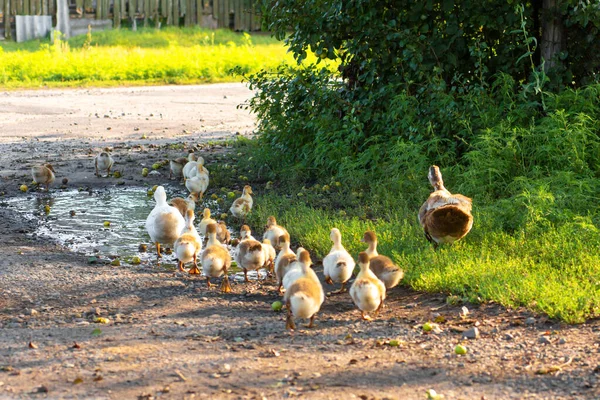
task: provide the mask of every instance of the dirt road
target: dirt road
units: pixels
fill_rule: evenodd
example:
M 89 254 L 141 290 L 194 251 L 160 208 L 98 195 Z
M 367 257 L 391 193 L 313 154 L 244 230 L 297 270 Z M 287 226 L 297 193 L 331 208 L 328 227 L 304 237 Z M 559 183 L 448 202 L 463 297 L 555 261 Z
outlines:
M 234 285 L 234 293 L 226 295 L 207 288 L 202 278 L 188 276 L 149 264 L 117 266 L 90 264 L 88 258 L 68 251 L 34 235 L 35 225 L 4 205 L 0 201 L 0 398 L 79 398 L 114 399 L 189 398 L 274 399 L 296 397 L 311 399 L 425 399 L 430 388 L 449 399 L 600 398 L 600 321 L 570 327 L 523 310 L 506 310 L 496 305 L 447 304 L 445 294 L 420 294 L 401 286 L 390 291 L 386 309 L 372 323 L 362 322 L 347 293 L 327 298 L 314 328 L 286 333 L 284 314 L 271 311 L 271 303 L 279 298 L 273 282 Z M 7 197 L 39 195 L 19 193 L 19 184 L 30 181 L 29 165 L 48 160 L 57 164 L 58 178 L 68 177 L 67 187 L 85 186 L 93 190 L 115 186 L 118 180 L 93 177 L 93 155 L 104 146 L 112 146 L 126 185 L 141 185 L 139 166 L 176 154 L 210 140 L 252 132 L 253 118 L 235 107 L 250 95 L 241 84 L 207 86 L 28 91 L 3 93 L 0 97 L 0 191 Z M 166 178 L 164 173 L 147 177 L 142 184 L 161 184 Z M 432 332 L 423 332 L 421 324 L 438 319 L 439 327 Z M 469 349 L 467 355 L 456 355 L 453 348 L 461 342 Z M 472 332 L 476 327 L 480 336 L 475 339 L 461 339 Z M 109 318 L 108 324 L 94 322 L 99 317 Z M 171 149 L 169 143 L 183 144 L 183 148 Z M 206 146 L 202 151 L 217 151 Z

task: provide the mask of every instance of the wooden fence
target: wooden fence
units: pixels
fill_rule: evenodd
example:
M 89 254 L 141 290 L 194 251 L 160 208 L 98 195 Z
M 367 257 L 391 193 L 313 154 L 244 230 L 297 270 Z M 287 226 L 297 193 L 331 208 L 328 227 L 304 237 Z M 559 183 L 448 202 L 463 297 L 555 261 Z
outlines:
M 125 20 L 129 24 L 142 24 L 146 26 L 200 26 L 213 29 L 218 28 L 227 28 L 240 31 L 256 31 L 261 29 L 258 0 L 69 0 L 71 19 L 83 18 L 112 19 L 114 28 L 120 28 Z M 9 27 L 14 24 L 14 15 L 51 15 L 55 16 L 57 7 L 56 0 L 0 0 L 0 11 L 1 19 L 0 28 Z M 10 38 L 10 28 L 5 33 L 6 38 Z

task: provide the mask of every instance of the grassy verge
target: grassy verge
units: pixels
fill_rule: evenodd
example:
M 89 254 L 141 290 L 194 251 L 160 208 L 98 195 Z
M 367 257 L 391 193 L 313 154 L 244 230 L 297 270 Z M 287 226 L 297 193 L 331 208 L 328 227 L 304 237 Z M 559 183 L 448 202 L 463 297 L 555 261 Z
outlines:
M 32 88 L 42 86 L 110 86 L 120 84 L 182 84 L 239 81 L 239 77 L 231 74 L 232 68 L 239 67 L 238 72 L 245 73 L 274 68 L 283 61 L 293 62 L 282 43 L 263 35 L 252 36 L 224 31 L 207 31 L 199 29 L 181 29 L 171 28 L 158 31 L 153 29 L 142 29 L 135 32 L 124 30 L 115 30 L 88 34 L 65 41 L 35 41 L 22 44 L 0 42 L 0 85 L 5 88 Z
M 355 256 L 366 247 L 360 240 L 365 230 L 373 230 L 378 234 L 380 253 L 388 255 L 406 271 L 404 284 L 418 290 L 448 294 L 449 301 L 496 302 L 508 307 L 524 306 L 568 323 L 581 323 L 587 319 L 600 316 L 600 233 L 590 217 L 579 217 L 554 226 L 542 223 L 529 224 L 508 233 L 498 221 L 503 219 L 499 205 L 491 202 L 474 204 L 474 227 L 469 235 L 462 241 L 435 251 L 425 238 L 417 220 L 418 206 L 375 204 L 370 191 L 357 189 L 352 191 L 339 182 L 314 183 L 309 186 L 295 186 L 283 181 L 265 182 L 264 171 L 257 170 L 251 159 L 258 149 L 255 142 L 238 143 L 234 159 L 222 159 L 211 173 L 211 185 L 230 187 L 248 180 L 256 193 L 254 209 L 248 223 L 259 234 L 268 216 L 273 215 L 289 230 L 293 243 L 309 249 L 315 261 L 322 259 L 330 250 L 329 231 L 334 226 L 342 231 L 344 245 Z M 424 190 L 423 202 L 427 195 L 428 182 L 424 172 L 422 179 Z M 384 189 L 372 187 L 372 191 Z

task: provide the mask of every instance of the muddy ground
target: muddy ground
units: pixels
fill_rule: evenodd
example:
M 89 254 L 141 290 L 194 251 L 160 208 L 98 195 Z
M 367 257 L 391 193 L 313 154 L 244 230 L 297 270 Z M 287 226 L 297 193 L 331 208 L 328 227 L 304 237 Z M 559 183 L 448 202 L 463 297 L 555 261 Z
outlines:
M 151 264 L 136 266 L 89 265 L 87 256 L 73 253 L 33 234 L 36 226 L 5 206 L 0 206 L 0 398 L 108 398 L 112 399 L 193 398 L 270 399 L 296 397 L 323 399 L 424 399 L 429 388 L 449 399 L 600 398 L 600 321 L 571 327 L 524 310 L 507 310 L 495 304 L 447 304 L 445 295 L 418 293 L 401 286 L 388 293 L 387 307 L 374 322 L 362 322 L 347 293 L 327 298 L 314 328 L 285 332 L 284 314 L 271 311 L 271 303 L 278 299 L 273 282 L 234 285 L 234 293 L 226 295 L 208 289 L 201 278 L 182 275 Z M 68 187 L 88 187 L 92 190 L 115 186 L 119 180 L 93 177 L 93 154 L 104 146 L 111 146 L 125 185 L 160 184 L 166 179 L 165 172 L 142 179 L 139 175 L 140 166 L 182 151 L 165 148 L 170 143 L 183 143 L 186 149 L 213 140 L 251 133 L 254 119 L 236 106 L 250 95 L 242 85 L 227 84 L 208 86 L 27 91 L 3 93 L 0 97 L 0 190 L 5 197 L 40 195 L 19 192 L 19 184 L 30 182 L 29 167 L 34 163 L 51 160 L 57 168 L 57 190 L 63 177 L 69 177 Z M 420 324 L 438 319 L 440 330 L 424 334 Z M 481 336 L 476 339 L 462 339 L 463 333 L 477 326 Z M 456 355 L 453 348 L 460 342 L 468 348 L 468 355 Z M 110 319 L 109 324 L 93 323 L 98 316 Z M 223 151 L 209 146 L 202 151 Z

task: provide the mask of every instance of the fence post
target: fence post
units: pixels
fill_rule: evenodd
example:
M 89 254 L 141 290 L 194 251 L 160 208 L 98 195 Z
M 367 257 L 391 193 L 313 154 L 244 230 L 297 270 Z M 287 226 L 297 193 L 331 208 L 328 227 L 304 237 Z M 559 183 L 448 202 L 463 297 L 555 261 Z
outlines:
M 5 0 L 4 5 L 3 16 L 4 20 L 5 38 L 10 40 L 12 37 L 11 31 L 10 16 L 11 13 L 10 0 Z
M 67 39 L 70 37 L 69 13 L 68 0 L 57 0 L 57 22 L 56 29 L 63 34 L 63 37 Z

